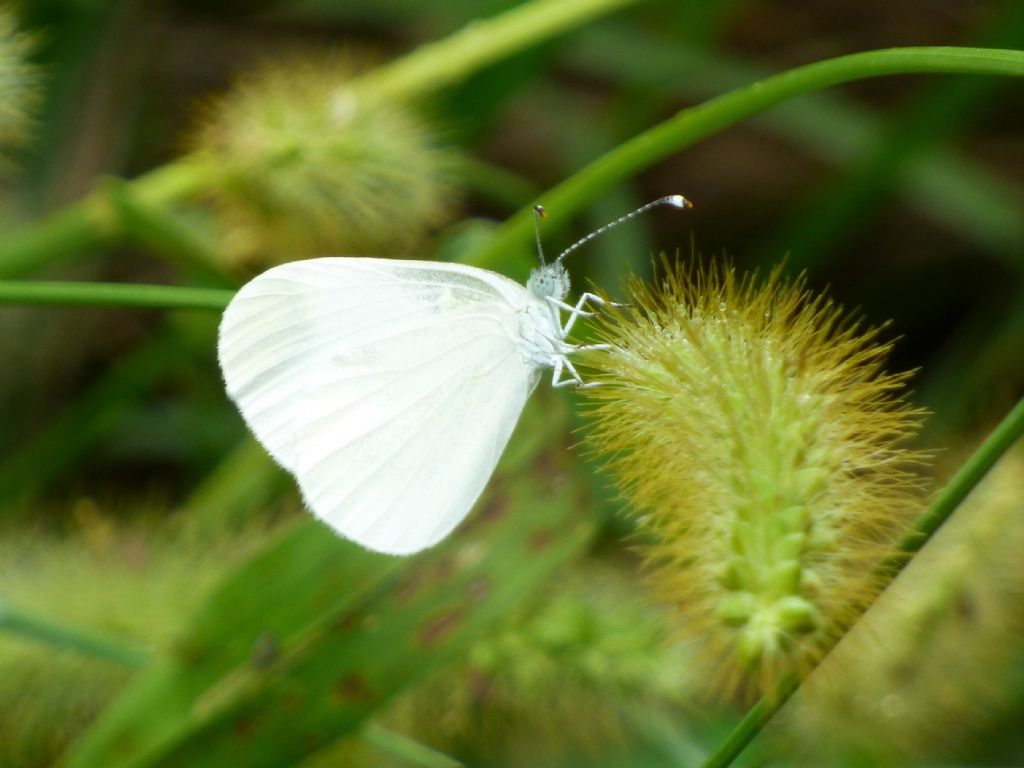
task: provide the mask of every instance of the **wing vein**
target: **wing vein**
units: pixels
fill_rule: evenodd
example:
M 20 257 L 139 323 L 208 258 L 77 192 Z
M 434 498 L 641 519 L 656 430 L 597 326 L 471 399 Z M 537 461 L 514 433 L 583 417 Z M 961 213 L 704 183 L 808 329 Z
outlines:
M 455 369 L 455 373 L 442 380 L 431 388 L 424 394 L 400 409 L 393 412 L 387 420 L 360 435 L 358 439 L 362 439 L 377 432 L 391 423 L 397 417 L 406 413 L 432 394 L 440 387 L 447 384 L 457 377 L 460 369 Z M 376 396 L 385 387 L 392 383 L 407 371 L 403 371 L 388 380 L 373 390 L 363 394 L 356 399 L 345 403 L 343 407 L 336 409 L 330 413 L 331 418 L 335 417 L 363 401 Z M 430 362 L 435 362 L 440 358 L 477 339 L 470 339 L 451 348 L 444 353 L 433 358 Z M 332 458 L 337 451 L 320 458 L 306 469 L 312 470 L 317 468 L 322 464 Z M 502 363 L 514 353 L 510 352 L 484 371 L 473 376 L 478 377 L 484 373 L 489 372 Z M 339 450 L 352 443 L 351 441 L 339 447 Z
M 358 398 L 346 404 L 346 407 L 357 404 L 375 395 L 384 387 L 392 383 L 398 377 L 417 370 L 466 346 L 479 340 L 484 335 L 480 334 L 473 337 L 464 339 L 442 350 L 429 359 L 418 361 L 409 367 L 402 369 L 391 369 L 392 374 L 389 379 L 376 388 L 365 393 Z M 252 404 L 248 405 L 248 412 L 253 416 L 261 415 L 280 401 L 273 401 L 259 406 Z M 388 369 L 376 369 L 371 371 L 362 371 L 358 374 L 341 379 L 337 381 L 351 381 L 356 378 L 375 375 L 379 373 L 386 373 Z M 249 394 L 247 390 L 255 385 L 251 382 L 244 386 L 236 393 L 239 398 Z M 273 370 L 288 361 L 282 362 L 258 374 L 259 378 L 269 376 Z M 412 333 L 415 329 L 383 338 L 391 340 L 407 333 Z M 491 334 L 503 340 L 508 338 L 502 334 Z
M 373 480 L 381 466 L 406 447 L 409 441 L 419 436 L 431 421 L 430 417 L 434 415 L 440 408 L 448 403 L 447 398 L 442 398 L 430 410 L 412 432 L 408 433 L 405 440 L 380 458 L 375 468 L 354 486 L 346 491 L 344 495 L 337 501 L 338 506 Z M 349 529 L 355 537 L 368 530 L 381 519 L 387 517 L 395 502 L 403 493 L 395 494 L 386 507 L 379 509 L 359 530 Z M 397 416 L 418 404 L 456 377 L 451 375 L 401 411 L 394 414 Z M 338 450 L 318 460 L 315 464 L 303 468 L 304 473 L 311 471 L 336 455 Z M 481 376 L 493 370 L 503 363 L 513 353 L 509 353 L 476 375 Z M 402 492 L 418 477 L 424 456 L 420 466 L 415 472 L 408 472 Z M 392 420 L 384 422 L 371 431 L 363 434 L 368 435 L 390 424 Z

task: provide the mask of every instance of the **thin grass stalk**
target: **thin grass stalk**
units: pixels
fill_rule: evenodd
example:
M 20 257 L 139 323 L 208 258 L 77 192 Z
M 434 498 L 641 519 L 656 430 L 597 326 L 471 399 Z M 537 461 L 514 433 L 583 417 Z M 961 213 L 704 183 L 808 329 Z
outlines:
M 0 632 L 19 636 L 28 642 L 41 643 L 62 650 L 68 650 L 131 667 L 143 667 L 150 659 L 149 651 L 130 645 L 121 640 L 103 637 L 83 630 L 40 617 L 17 608 L 0 599 Z
M 921 517 L 915 523 L 911 532 L 900 543 L 900 554 L 886 560 L 879 567 L 891 583 L 991 469 L 1013 444 L 1024 435 L 1024 398 L 1022 398 L 950 480 Z M 703 764 L 701 768 L 727 768 L 738 757 L 776 713 L 800 687 L 800 682 L 791 676 L 781 682 L 776 697 L 761 699 L 753 705 L 740 722 Z
M 81 305 L 159 309 L 194 309 L 220 311 L 224 309 L 235 292 L 229 289 L 184 287 L 180 286 L 123 283 L 50 281 L 0 281 L 0 303 L 16 304 Z
M 538 201 L 564 218 L 571 215 L 613 186 L 651 166 L 663 158 L 747 118 L 765 111 L 791 98 L 849 82 L 888 75 L 922 73 L 979 74 L 1024 77 L 1024 51 L 949 47 L 919 47 L 876 50 L 838 57 L 795 68 L 735 90 L 691 108 L 684 109 L 671 118 L 623 143 L 552 189 Z M 532 238 L 533 208 L 529 205 L 507 221 L 469 261 L 484 266 L 494 266 Z

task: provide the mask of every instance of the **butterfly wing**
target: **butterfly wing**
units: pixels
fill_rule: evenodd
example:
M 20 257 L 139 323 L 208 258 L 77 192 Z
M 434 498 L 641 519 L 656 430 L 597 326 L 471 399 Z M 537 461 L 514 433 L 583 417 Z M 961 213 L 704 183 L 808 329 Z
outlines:
M 377 551 L 406 554 L 435 544 L 463 518 L 487 483 L 539 374 L 520 352 L 518 305 L 525 300 L 525 288 L 499 275 L 461 265 L 354 258 L 326 258 L 281 265 L 254 279 L 233 299 L 222 320 L 219 351 L 228 391 L 259 440 L 282 465 L 294 473 L 310 509 L 341 534 Z

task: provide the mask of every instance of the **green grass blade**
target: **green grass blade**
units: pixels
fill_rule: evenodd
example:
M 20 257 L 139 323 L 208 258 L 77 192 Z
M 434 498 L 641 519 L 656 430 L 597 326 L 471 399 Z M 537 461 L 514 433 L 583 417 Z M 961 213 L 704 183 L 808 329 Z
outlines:
M 183 505 L 185 529 L 188 536 L 203 537 L 228 528 L 243 528 L 253 509 L 264 507 L 270 501 L 292 487 L 291 478 L 273 460 L 253 437 L 247 436 L 210 471 L 195 488 Z
M 23 611 L 0 598 L 0 633 L 9 633 L 17 635 L 30 642 L 42 643 L 61 650 L 67 650 L 128 666 L 141 667 L 150 660 L 149 653 L 143 649 L 129 645 L 115 639 L 103 637 Z
M 84 453 L 115 431 L 130 410 L 130 404 L 152 390 L 172 371 L 180 368 L 186 363 L 189 341 L 170 324 L 166 324 L 157 330 L 145 344 L 127 353 L 78 398 L 56 414 L 49 424 L 0 461 L 0 514 L 11 515 L 11 507 L 54 481 L 74 466 Z
M 360 77 L 356 87 L 381 98 L 391 97 L 407 98 L 442 89 L 461 81 L 471 73 L 559 34 L 570 31 L 589 21 L 634 4 L 638 0 L 532 0 L 489 19 L 478 19 L 443 40 L 425 45 L 396 61 Z
M 791 215 L 759 250 L 761 263 L 774 263 L 780 253 L 788 253 L 787 264 L 795 271 L 819 265 L 837 254 L 835 244 L 847 241 L 851 232 L 864 226 L 866 221 L 883 209 L 907 168 L 917 163 L 925 153 L 944 141 L 950 141 L 983 114 L 1004 83 L 990 78 L 951 77 L 938 80 L 916 95 L 904 113 L 845 175 L 829 185 L 832 189 L 812 191 L 809 200 Z M 991 28 L 981 36 L 980 45 L 1016 49 L 1024 44 L 1024 4 L 1010 3 L 990 21 Z M 971 201 L 971 187 L 944 187 L 932 204 L 946 197 L 948 207 L 959 206 L 961 197 L 967 197 L 966 206 L 976 210 L 979 206 Z M 1020 269 L 1024 266 L 1018 253 L 999 254 Z M 1024 209 L 1018 199 L 1010 204 L 1020 221 L 1024 218 Z
M 140 196 L 131 183 L 115 178 L 108 178 L 100 186 L 112 207 L 117 213 L 122 235 L 126 240 L 139 242 L 164 258 L 181 273 L 213 286 L 231 287 L 239 281 L 225 267 L 212 232 L 199 226 L 198 221 L 190 220 L 167 205 L 154 205 Z
M 379 749 L 404 760 L 411 766 L 420 766 L 424 768 L 459 768 L 464 764 L 446 755 L 388 729 L 379 726 L 371 725 L 364 729 L 361 735 L 363 740 Z
M 578 515 L 580 481 L 564 482 L 569 462 L 562 448 L 544 449 L 565 427 L 565 418 L 551 407 L 561 401 L 551 397 L 543 414 L 537 406 L 522 426 L 523 437 L 508 453 L 481 510 L 451 541 L 412 560 L 375 555 L 336 537 L 320 524 L 307 520 L 229 577 L 210 598 L 180 643 L 178 656 L 147 671 L 85 736 L 68 761 L 70 768 L 168 766 L 287 765 L 347 734 L 356 734 L 384 703 L 440 665 L 464 653 L 515 604 L 548 580 L 557 568 L 582 553 L 595 527 Z M 553 488 L 546 472 L 560 477 Z M 535 472 L 541 461 L 546 473 Z

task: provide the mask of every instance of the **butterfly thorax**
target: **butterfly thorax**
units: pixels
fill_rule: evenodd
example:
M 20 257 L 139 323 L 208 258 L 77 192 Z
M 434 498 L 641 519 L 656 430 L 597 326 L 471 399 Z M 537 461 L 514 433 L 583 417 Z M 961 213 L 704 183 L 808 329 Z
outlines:
M 532 271 L 526 287 L 531 299 L 520 312 L 520 349 L 525 360 L 531 365 L 537 367 L 552 367 L 562 354 L 563 339 L 559 309 L 551 300 L 562 302 L 569 289 L 569 275 L 563 265 L 558 262 L 544 265 Z
M 541 300 L 534 299 L 528 302 L 519 312 L 519 332 L 520 340 L 517 346 L 524 360 L 533 367 L 551 367 L 561 352 L 562 338 L 557 309 Z
M 569 275 L 564 265 L 559 262 L 541 265 L 532 271 L 526 286 L 529 292 L 534 296 L 543 300 L 549 297 L 562 301 L 568 293 L 570 286 L 570 280 Z

